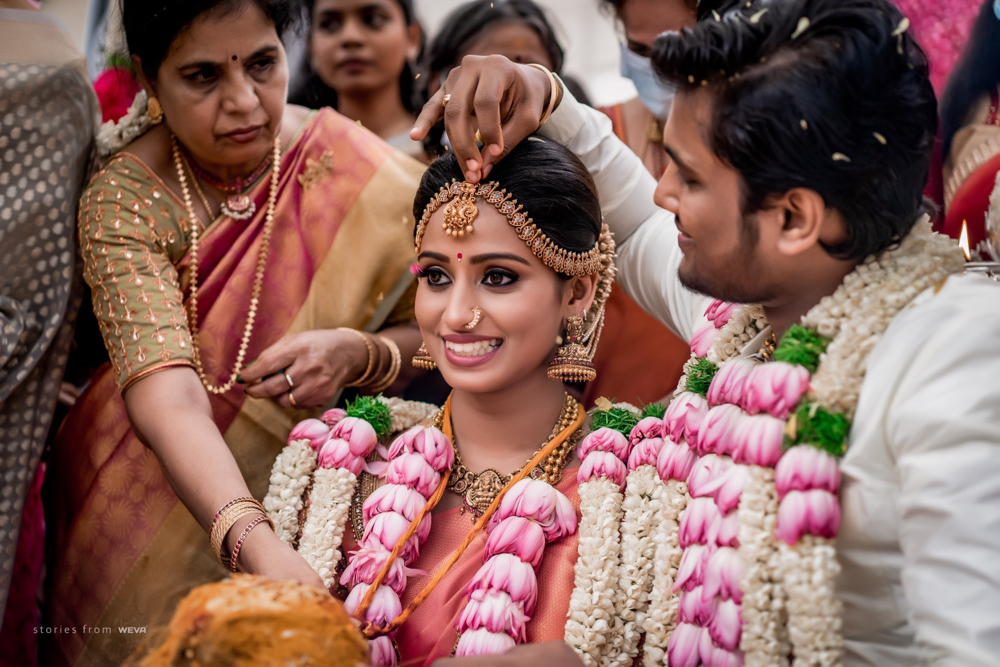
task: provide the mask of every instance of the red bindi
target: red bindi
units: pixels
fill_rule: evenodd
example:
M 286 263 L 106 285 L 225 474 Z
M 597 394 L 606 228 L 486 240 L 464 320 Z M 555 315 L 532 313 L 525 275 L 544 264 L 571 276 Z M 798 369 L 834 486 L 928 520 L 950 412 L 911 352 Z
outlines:
M 461 253 L 457 253 L 457 258 L 459 262 L 461 262 L 463 257 L 463 254 Z

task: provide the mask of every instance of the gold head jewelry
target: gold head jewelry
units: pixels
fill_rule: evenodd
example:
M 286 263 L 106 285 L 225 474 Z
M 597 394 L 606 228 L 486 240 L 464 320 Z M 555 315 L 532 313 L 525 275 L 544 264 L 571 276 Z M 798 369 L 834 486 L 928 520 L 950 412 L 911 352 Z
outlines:
M 418 224 L 415 235 L 416 254 L 420 253 L 421 243 L 431 217 L 440 207 L 445 206 L 443 227 L 444 231 L 454 237 L 461 238 L 472 231 L 472 224 L 479 212 L 475 202 L 480 199 L 492 206 L 505 217 L 518 236 L 545 265 L 559 273 L 574 276 L 589 275 L 602 272 L 605 266 L 613 266 L 614 244 L 609 247 L 604 243 L 604 232 L 594 247 L 585 252 L 573 252 L 560 247 L 539 228 L 512 196 L 495 181 L 477 184 L 453 180 L 430 199 Z
M 475 306 L 472 310 L 473 315 L 473 319 L 469 322 L 464 325 L 463 324 L 463 328 L 470 331 L 474 329 L 478 324 L 481 320 L 482 314 L 481 308 Z
M 474 230 L 473 223 L 479 213 L 475 202 L 476 196 L 476 186 L 470 182 L 459 183 L 459 196 L 446 204 L 443 214 L 444 218 L 442 228 L 446 234 L 455 238 L 462 238 L 467 234 L 471 234 Z

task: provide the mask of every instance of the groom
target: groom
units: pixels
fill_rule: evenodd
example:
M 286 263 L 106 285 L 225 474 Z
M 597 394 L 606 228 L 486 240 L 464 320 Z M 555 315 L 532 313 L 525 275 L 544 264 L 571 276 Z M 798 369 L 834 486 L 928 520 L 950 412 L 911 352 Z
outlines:
M 846 282 L 855 285 L 861 260 L 901 246 L 911 249 L 926 226 L 922 196 L 936 124 L 936 107 L 923 53 L 907 32 L 908 23 L 888 0 L 787 0 L 759 3 L 704 21 L 692 30 L 658 37 L 652 59 L 659 76 L 679 88 L 663 138 L 671 164 L 657 184 L 612 133 L 608 121 L 559 89 L 560 104 L 540 131 L 537 124 L 550 100 L 550 77 L 498 57 L 466 58 L 420 115 L 413 135 L 418 138 L 443 111 L 455 152 L 475 182 L 513 145 L 535 130 L 574 149 L 596 177 L 607 221 L 619 240 L 619 282 L 640 305 L 690 341 L 709 297 L 761 306 L 778 338 Z M 922 291 L 913 282 L 891 285 L 892 318 L 879 324 L 877 313 L 850 332 L 864 353 L 856 366 L 863 371 L 846 453 L 840 463 L 842 524 L 836 545 L 841 571 L 836 590 L 843 606 L 844 664 L 1000 666 L 1000 285 L 957 273 Z M 564 645 L 526 645 L 489 664 L 529 664 L 566 655 Z M 937 260 L 912 249 L 904 262 L 914 276 Z M 871 305 L 855 300 L 839 309 L 845 318 Z M 485 143 L 481 152 L 472 139 L 478 126 Z M 954 258 L 941 261 L 955 271 Z

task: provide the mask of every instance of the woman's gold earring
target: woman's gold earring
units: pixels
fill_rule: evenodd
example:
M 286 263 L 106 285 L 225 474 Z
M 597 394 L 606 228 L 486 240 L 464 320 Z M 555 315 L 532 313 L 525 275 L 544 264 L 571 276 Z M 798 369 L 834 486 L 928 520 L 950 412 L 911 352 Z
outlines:
M 423 370 L 432 370 L 436 368 L 436 364 L 432 357 L 431 358 L 424 343 L 422 342 L 411 362 L 414 367 Z
M 596 371 L 592 362 L 596 346 L 596 339 L 599 334 L 599 329 L 590 338 L 590 344 L 585 344 L 584 326 L 585 322 L 583 317 L 575 315 L 567 318 L 566 331 L 567 342 L 559 348 L 547 371 L 547 376 L 551 379 L 566 382 L 588 382 L 596 379 Z
M 147 114 L 152 124 L 156 125 L 163 121 L 163 112 L 162 107 L 158 99 L 154 96 L 149 96 L 147 104 Z

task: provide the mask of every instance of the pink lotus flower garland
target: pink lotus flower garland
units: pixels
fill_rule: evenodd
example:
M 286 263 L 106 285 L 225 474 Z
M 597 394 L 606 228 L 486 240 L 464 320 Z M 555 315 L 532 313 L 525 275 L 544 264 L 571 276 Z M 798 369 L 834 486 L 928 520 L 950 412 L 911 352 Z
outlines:
M 460 634 L 455 653 L 458 657 L 502 653 L 515 645 L 526 641 L 526 625 L 533 613 L 538 594 L 535 572 L 541 563 L 545 546 L 576 532 L 577 520 L 575 509 L 567 497 L 546 482 L 527 478 L 519 481 L 510 489 L 487 524 L 488 535 L 483 564 L 470 583 L 467 590 L 469 597 L 459 617 L 456 628 Z
M 269 482 L 269 491 L 263 502 L 264 508 L 274 523 L 275 534 L 286 543 L 293 544 L 298 528 L 299 514 L 304 505 L 304 496 L 317 462 L 317 450 L 329 436 L 331 426 L 317 419 L 307 419 L 296 425 L 289 435 L 287 445 L 281 451 L 273 464 Z
M 571 595 L 564 638 L 587 666 L 598 665 L 611 654 L 614 647 L 616 608 L 619 578 L 618 569 L 621 544 L 621 527 L 623 496 L 632 444 L 622 432 L 608 427 L 600 427 L 588 434 L 577 451 L 582 462 L 578 475 L 581 517 L 578 556 L 574 571 L 574 589 Z M 605 413 L 627 420 L 628 409 L 613 408 Z M 597 414 L 593 416 L 592 427 L 601 424 Z M 632 416 L 628 430 L 639 420 Z
M 387 482 L 368 497 L 363 504 L 365 531 L 359 543 L 360 548 L 350 554 L 340 583 L 351 590 L 344 607 L 352 615 L 389 558 L 390 553 L 419 514 L 441 482 L 441 475 L 452 467 L 454 455 L 452 444 L 441 430 L 431 427 L 415 426 L 398 436 L 387 452 L 389 464 L 384 473 Z M 393 563 L 388 575 L 375 592 L 373 601 L 365 613 L 365 621 L 384 627 L 397 617 L 402 610 L 400 598 L 404 591 L 408 577 L 418 572 L 409 567 L 418 559 L 420 545 L 430 535 L 431 517 L 428 513 Z M 393 666 L 397 664 L 396 652 L 390 635 L 369 640 L 373 666 Z M 345 465 L 350 466 L 354 462 L 346 460 Z

